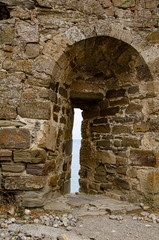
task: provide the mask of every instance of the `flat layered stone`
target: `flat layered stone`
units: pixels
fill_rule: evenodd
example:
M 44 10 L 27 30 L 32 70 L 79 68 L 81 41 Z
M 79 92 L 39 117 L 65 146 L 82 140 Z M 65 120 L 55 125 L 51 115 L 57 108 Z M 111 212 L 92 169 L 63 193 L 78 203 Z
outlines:
M 14 151 L 14 162 L 18 162 L 33 163 L 44 163 L 46 160 L 46 151 L 42 149 L 43 150 L 39 149 L 34 149 L 36 150 L 22 151 Z
M 30 146 L 30 133 L 28 129 L 16 129 L 8 128 L 4 128 L 0 130 L 0 147 L 2 148 L 6 148 L 13 149 L 11 148 L 22 149 L 29 148 Z
M 0 161 L 11 161 L 12 159 L 12 151 L 8 150 L 0 150 Z
M 0 120 L 0 127 L 9 127 L 13 126 L 16 127 L 24 127 L 26 124 L 20 121 L 15 121 L 11 120 L 13 121 L 4 120 Z
M 135 114 L 137 112 L 141 112 L 143 106 L 142 106 L 138 104 L 133 103 L 129 104 L 129 105 L 126 110 L 126 113 L 129 114 Z
M 43 177 L 35 176 L 37 177 L 33 177 L 27 176 L 29 177 L 24 177 L 20 176 L 22 177 L 6 177 L 4 181 L 4 186 L 6 190 L 25 190 L 23 191 L 31 190 L 35 190 L 42 189 L 44 186 L 45 182 L 45 178 Z
M 113 90 L 115 89 L 111 90 L 108 90 L 106 94 L 106 97 L 109 98 L 114 98 L 123 97 L 125 94 L 126 90 L 124 89 Z
M 115 126 L 113 126 L 112 130 L 112 134 L 116 134 L 127 133 L 131 133 L 131 128 L 129 126 L 117 125 Z
M 107 108 L 103 110 L 102 109 L 100 113 L 101 115 L 102 116 L 112 116 L 117 114 L 115 113 L 119 113 L 120 108 L 118 106 L 116 107 Z
M 106 125 L 102 125 L 92 126 L 91 129 L 92 132 L 103 133 L 109 133 L 110 132 L 110 128 L 109 124 L 104 124 Z
M 138 139 L 132 138 L 124 138 L 121 143 L 121 146 L 124 147 L 128 147 L 139 148 L 140 146 L 140 141 Z
M 48 102 L 38 102 L 34 101 L 32 102 L 27 102 L 21 103 L 19 107 L 18 108 L 18 114 L 22 117 L 26 118 L 39 119 L 46 119 L 46 120 L 50 119 L 50 103 Z
M 30 23 L 24 21 L 20 21 L 19 23 L 18 21 L 15 27 L 15 31 L 16 29 L 17 34 L 23 41 L 31 43 L 34 42 L 38 42 L 39 40 L 39 36 L 38 25 L 34 24 L 30 24 Z
M 39 176 L 43 175 L 43 170 L 44 164 L 27 164 L 26 170 L 27 174 L 35 175 Z
M 17 173 L 22 172 L 25 170 L 25 165 L 23 164 L 7 163 L 9 164 L 5 163 L 3 163 L 2 166 L 2 171 L 5 172 Z
M 74 100 L 78 100 L 93 101 L 101 101 L 103 98 L 104 97 L 102 93 L 86 92 L 80 92 L 73 90 L 70 92 L 70 98 Z
M 156 165 L 156 159 L 153 151 L 147 150 L 131 150 L 130 155 L 130 157 L 131 165 L 136 166 L 146 166 L 155 167 Z
M 128 190 L 130 189 L 129 183 L 125 180 L 120 178 L 116 178 L 115 180 L 115 184 L 120 188 L 122 188 Z

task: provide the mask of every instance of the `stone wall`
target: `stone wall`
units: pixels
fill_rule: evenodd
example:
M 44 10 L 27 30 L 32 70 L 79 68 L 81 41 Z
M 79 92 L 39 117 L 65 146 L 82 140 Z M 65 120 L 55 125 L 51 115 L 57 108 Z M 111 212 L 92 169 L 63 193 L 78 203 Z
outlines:
M 45 201 L 60 194 L 69 192 L 71 169 L 72 146 L 73 108 L 77 107 L 83 109 L 82 138 L 82 145 L 80 153 L 80 191 L 91 193 L 102 193 L 112 197 L 134 201 L 148 200 L 157 206 L 159 201 L 158 176 L 158 137 L 159 123 L 158 119 L 159 65 L 159 34 L 158 30 L 159 18 L 159 1 L 143 0 L 124 3 L 124 0 L 79 1 L 59 0 L 54 1 L 28 0 L 0 0 L 0 6 L 2 10 L 0 14 L 0 138 L 1 188 L 9 192 L 14 192 L 17 201 L 21 201 L 24 206 L 32 207 L 44 205 Z

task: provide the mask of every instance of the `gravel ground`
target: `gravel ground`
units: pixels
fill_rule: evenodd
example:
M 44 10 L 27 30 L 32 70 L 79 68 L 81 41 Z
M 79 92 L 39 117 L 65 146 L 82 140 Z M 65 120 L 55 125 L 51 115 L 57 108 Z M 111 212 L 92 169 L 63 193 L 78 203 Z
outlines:
M 82 195 L 68 195 L 68 196 L 60 198 L 50 204 L 47 205 L 47 209 L 31 209 L 33 210 L 24 209 L 20 217 L 12 205 L 10 209 L 6 208 L 6 212 L 0 213 L 0 240 L 75 240 L 159 240 L 159 210 L 152 211 L 148 206 L 141 205 L 133 205 L 129 203 L 115 200 L 103 197 Z

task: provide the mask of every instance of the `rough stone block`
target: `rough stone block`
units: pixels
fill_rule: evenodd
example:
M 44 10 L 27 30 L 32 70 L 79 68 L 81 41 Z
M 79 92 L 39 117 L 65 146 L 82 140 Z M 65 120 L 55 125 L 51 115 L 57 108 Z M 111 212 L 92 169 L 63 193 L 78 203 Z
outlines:
M 113 184 L 111 183 L 102 183 L 100 186 L 100 190 L 104 191 L 105 190 L 112 189 L 113 188 Z
M 156 31 L 152 33 L 147 36 L 148 41 L 152 44 L 159 44 L 159 31 Z
M 35 175 L 39 176 L 43 175 L 43 170 L 44 164 L 27 164 L 26 170 L 27 174 Z
M 1 106 L 0 109 L 0 119 L 15 119 L 17 116 L 16 107 L 9 106 L 11 107 L 7 106 Z
M 45 150 L 37 149 L 33 149 L 35 150 L 23 151 L 14 151 L 14 162 L 18 162 L 33 163 L 44 163 L 46 160 L 46 152 Z
M 25 190 L 23 191 L 31 190 L 35 190 L 42 189 L 44 186 L 45 182 L 45 178 L 43 177 L 35 176 L 37 177 L 31 177 L 27 176 L 29 177 L 6 177 L 4 181 L 4 186 L 6 190 Z
M 25 54 L 30 58 L 34 58 L 38 56 L 40 51 L 40 48 L 38 44 L 33 44 L 29 43 L 28 45 L 27 43 L 25 50 Z
M 116 169 L 116 170 L 118 174 L 121 174 L 126 175 L 127 167 L 121 166 Z
M 2 148 L 6 148 L 13 149 L 11 148 L 22 149 L 29 148 L 30 146 L 30 133 L 28 129 L 20 129 L 4 128 L 0 130 L 0 147 Z
M 108 90 L 106 94 L 106 97 L 109 98 L 114 98 L 123 97 L 125 94 L 126 90 L 124 89 L 120 89 L 116 90 Z
M 131 105 L 130 103 L 126 110 L 126 113 L 129 114 L 135 114 L 137 112 L 141 112 L 142 108 L 142 106 L 138 104 L 131 103 Z
M 26 118 L 41 119 L 46 119 L 46 120 L 50 119 L 50 103 L 48 102 L 38 102 L 32 101 L 34 102 L 25 102 L 21 103 L 19 107 L 18 108 L 18 114 L 22 117 Z
M 66 89 L 65 89 L 61 87 L 59 89 L 59 94 L 65 98 L 67 98 L 68 95 Z
M 106 151 L 99 151 L 99 158 L 101 163 L 104 164 L 109 164 L 113 165 L 116 164 L 116 157 L 112 152 Z
M 97 141 L 97 146 L 101 148 L 106 148 L 106 149 L 110 147 L 110 141 L 108 140 L 100 140 L 102 141 Z
M 65 142 L 64 146 L 64 150 L 67 155 L 73 154 L 72 153 L 72 140 L 69 140 Z
M 99 0 L 99 1 L 105 9 L 106 8 L 113 6 L 112 5 L 112 4 L 110 0 Z
M 107 118 L 100 118 L 93 120 L 93 124 L 106 124 L 108 122 Z
M 14 39 L 14 34 L 13 27 L 8 25 L 1 25 L 0 28 L 0 43 L 11 44 L 13 43 Z
M 6 70 L 18 71 L 23 72 L 30 73 L 32 71 L 33 67 L 33 61 L 29 59 L 30 60 L 18 60 L 14 61 L 7 59 L 3 62 L 3 68 Z
M 110 132 L 110 128 L 109 124 L 107 124 L 103 125 L 91 126 L 90 130 L 93 132 L 102 133 L 109 133 Z
M 58 182 L 57 179 L 57 175 L 55 175 L 51 177 L 49 181 L 49 186 L 54 187 L 56 187 Z
M 128 93 L 131 94 L 135 94 L 139 92 L 139 86 L 132 86 L 128 89 Z
M 120 7 L 125 8 L 134 7 L 135 5 L 135 1 L 129 0 L 131 1 L 117 0 L 112 0 L 114 6 L 116 7 Z
M 140 141 L 138 139 L 134 138 L 124 138 L 121 143 L 121 146 L 124 147 L 128 147 L 139 148 L 140 146 Z
M 100 113 L 101 115 L 102 116 L 112 116 L 117 114 L 115 113 L 119 113 L 119 109 L 120 111 L 119 107 L 111 107 L 113 108 L 108 108 L 103 110 L 102 109 Z
M 96 101 L 94 102 L 98 101 L 101 101 L 103 99 L 103 95 L 102 93 L 86 92 L 78 92 L 74 90 L 73 89 L 70 93 L 70 98 L 74 100 L 78 100 L 91 101 Z
M 44 204 L 44 200 L 43 193 L 35 192 L 27 191 L 23 194 L 25 195 L 22 195 L 22 205 L 25 207 L 31 208 L 35 208 L 42 207 Z
M 131 150 L 130 155 L 130 157 L 131 165 L 136 166 L 146 166 L 155 167 L 156 165 L 156 159 L 153 151 L 147 150 Z
M 23 41 L 31 43 L 34 42 L 38 42 L 39 40 L 39 36 L 38 25 L 34 24 L 30 24 L 30 23 L 24 21 L 20 21 L 19 23 L 18 21 L 15 27 L 15 31 L 16 29 L 17 34 Z
M 139 123 L 133 124 L 133 128 L 134 132 L 144 132 L 149 131 L 149 125 L 150 124 L 146 123 L 142 122 L 144 123 Z
M 2 166 L 2 171 L 5 172 L 19 173 L 24 171 L 25 169 L 25 165 L 24 164 L 20 164 L 8 163 L 3 163 Z
M 113 126 L 112 130 L 112 134 L 116 134 L 127 133 L 131 133 L 131 128 L 128 126 L 118 125 L 114 125 L 116 126 Z
M 116 178 L 115 180 L 115 184 L 120 188 L 122 188 L 128 190 L 130 189 L 129 183 L 125 180 L 120 178 Z
M 45 56 L 41 57 L 38 57 L 35 62 L 34 65 L 34 70 L 41 73 L 45 73 L 49 75 L 53 75 L 52 74 L 54 68 L 54 64 L 55 66 L 54 60 L 49 57 Z
M 128 98 L 125 97 L 119 100 L 114 101 L 110 101 L 110 106 L 114 106 L 127 105 L 129 102 Z
M 51 160 L 47 162 L 46 163 L 44 166 L 43 171 L 43 175 L 48 175 L 48 173 L 55 171 L 56 167 L 55 160 Z
M 12 151 L 8 150 L 0 150 L 0 161 L 11 161 L 12 159 Z

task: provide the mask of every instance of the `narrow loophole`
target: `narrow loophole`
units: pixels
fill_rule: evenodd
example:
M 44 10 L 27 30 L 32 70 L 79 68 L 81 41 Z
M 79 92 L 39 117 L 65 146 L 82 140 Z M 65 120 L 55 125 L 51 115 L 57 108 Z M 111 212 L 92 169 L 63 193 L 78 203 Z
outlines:
M 72 193 L 80 191 L 79 190 L 79 179 L 80 161 L 80 156 L 81 138 L 81 131 L 82 115 L 82 111 L 79 109 L 75 108 L 74 111 L 74 118 L 73 135 L 73 148 L 72 157 L 71 174 L 71 191 Z

